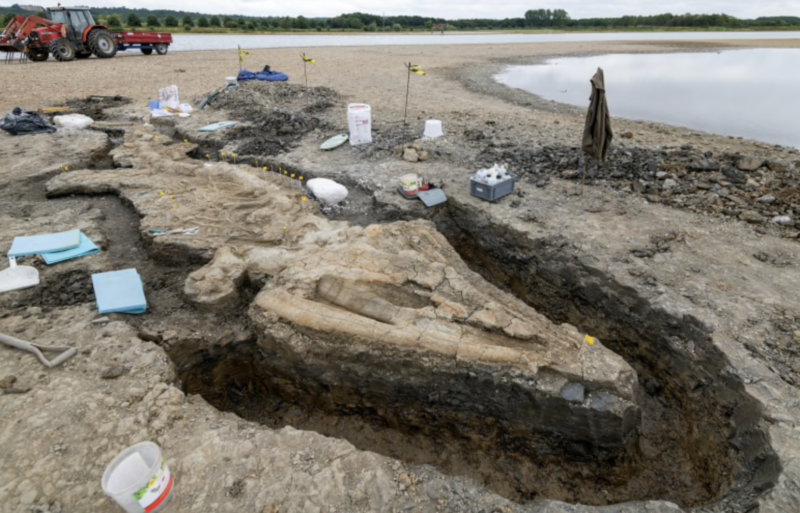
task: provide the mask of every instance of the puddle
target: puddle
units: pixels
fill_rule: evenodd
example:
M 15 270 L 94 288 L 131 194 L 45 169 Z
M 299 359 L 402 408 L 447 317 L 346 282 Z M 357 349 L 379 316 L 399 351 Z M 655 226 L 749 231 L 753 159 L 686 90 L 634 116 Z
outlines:
M 653 121 L 715 133 L 741 137 L 800 148 L 800 138 L 797 121 L 800 117 L 800 104 L 796 100 L 796 86 L 800 78 L 800 49 L 748 49 L 710 53 L 641 54 L 618 54 L 579 58 L 552 59 L 538 66 L 511 66 L 495 77 L 502 84 L 530 92 L 547 99 L 586 108 L 589 104 L 590 80 L 599 66 L 603 68 L 610 112 L 613 117 Z

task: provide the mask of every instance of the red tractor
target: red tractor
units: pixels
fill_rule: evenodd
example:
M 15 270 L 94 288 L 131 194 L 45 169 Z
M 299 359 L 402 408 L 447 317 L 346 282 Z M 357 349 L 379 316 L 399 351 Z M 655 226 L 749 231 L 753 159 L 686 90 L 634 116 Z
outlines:
M 150 55 L 154 50 L 160 54 L 167 54 L 167 48 L 172 42 L 171 34 L 153 34 L 132 32 L 111 34 L 105 26 L 96 25 L 91 13 L 88 9 L 59 7 L 46 10 L 47 19 L 37 16 L 17 16 L 10 21 L 0 36 L 0 51 L 26 53 L 30 59 L 37 62 L 47 60 L 50 54 L 59 61 L 70 61 L 95 56 L 99 58 L 113 58 L 119 49 L 139 46 L 143 54 Z

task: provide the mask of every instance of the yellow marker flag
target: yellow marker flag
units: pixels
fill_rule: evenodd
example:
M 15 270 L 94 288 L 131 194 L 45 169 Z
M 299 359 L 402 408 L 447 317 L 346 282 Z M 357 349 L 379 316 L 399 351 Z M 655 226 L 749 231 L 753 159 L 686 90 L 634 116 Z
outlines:
M 316 63 L 315 59 L 310 58 L 305 55 L 305 53 L 301 54 L 301 56 L 303 61 L 310 64 L 314 64 Z
M 249 54 L 251 53 L 246 50 L 239 48 L 238 51 L 239 57 L 238 55 L 239 63 L 240 65 L 244 64 L 244 57 L 251 55 Z
M 419 68 L 419 65 L 415 64 L 410 64 L 408 68 L 410 72 L 412 72 L 416 74 L 424 76 L 425 72 Z

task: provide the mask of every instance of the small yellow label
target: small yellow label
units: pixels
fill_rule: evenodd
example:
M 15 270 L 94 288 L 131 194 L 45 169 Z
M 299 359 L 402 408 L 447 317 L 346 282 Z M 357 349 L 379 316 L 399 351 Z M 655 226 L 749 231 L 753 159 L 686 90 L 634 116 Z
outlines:
M 585 343 L 591 347 L 595 344 L 596 340 L 595 338 L 586 334 L 583 338 L 583 342 Z

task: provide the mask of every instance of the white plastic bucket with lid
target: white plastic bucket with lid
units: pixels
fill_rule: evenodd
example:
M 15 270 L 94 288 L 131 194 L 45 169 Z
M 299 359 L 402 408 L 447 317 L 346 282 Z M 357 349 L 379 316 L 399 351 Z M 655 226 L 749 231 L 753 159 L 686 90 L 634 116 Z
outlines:
M 348 104 L 348 126 L 350 134 L 349 139 L 351 145 L 358 145 L 372 142 L 371 127 L 371 109 L 369 105 L 357 103 Z
M 113 499 L 128 513 L 154 513 L 162 510 L 168 504 L 173 492 L 173 478 L 161 453 L 159 446 L 151 442 L 141 442 L 126 449 L 116 456 L 106 468 L 102 478 L 101 485 L 104 493 Z
M 426 139 L 434 139 L 443 135 L 442 124 L 440 120 L 431 119 L 426 121 L 425 126 L 423 137 Z

